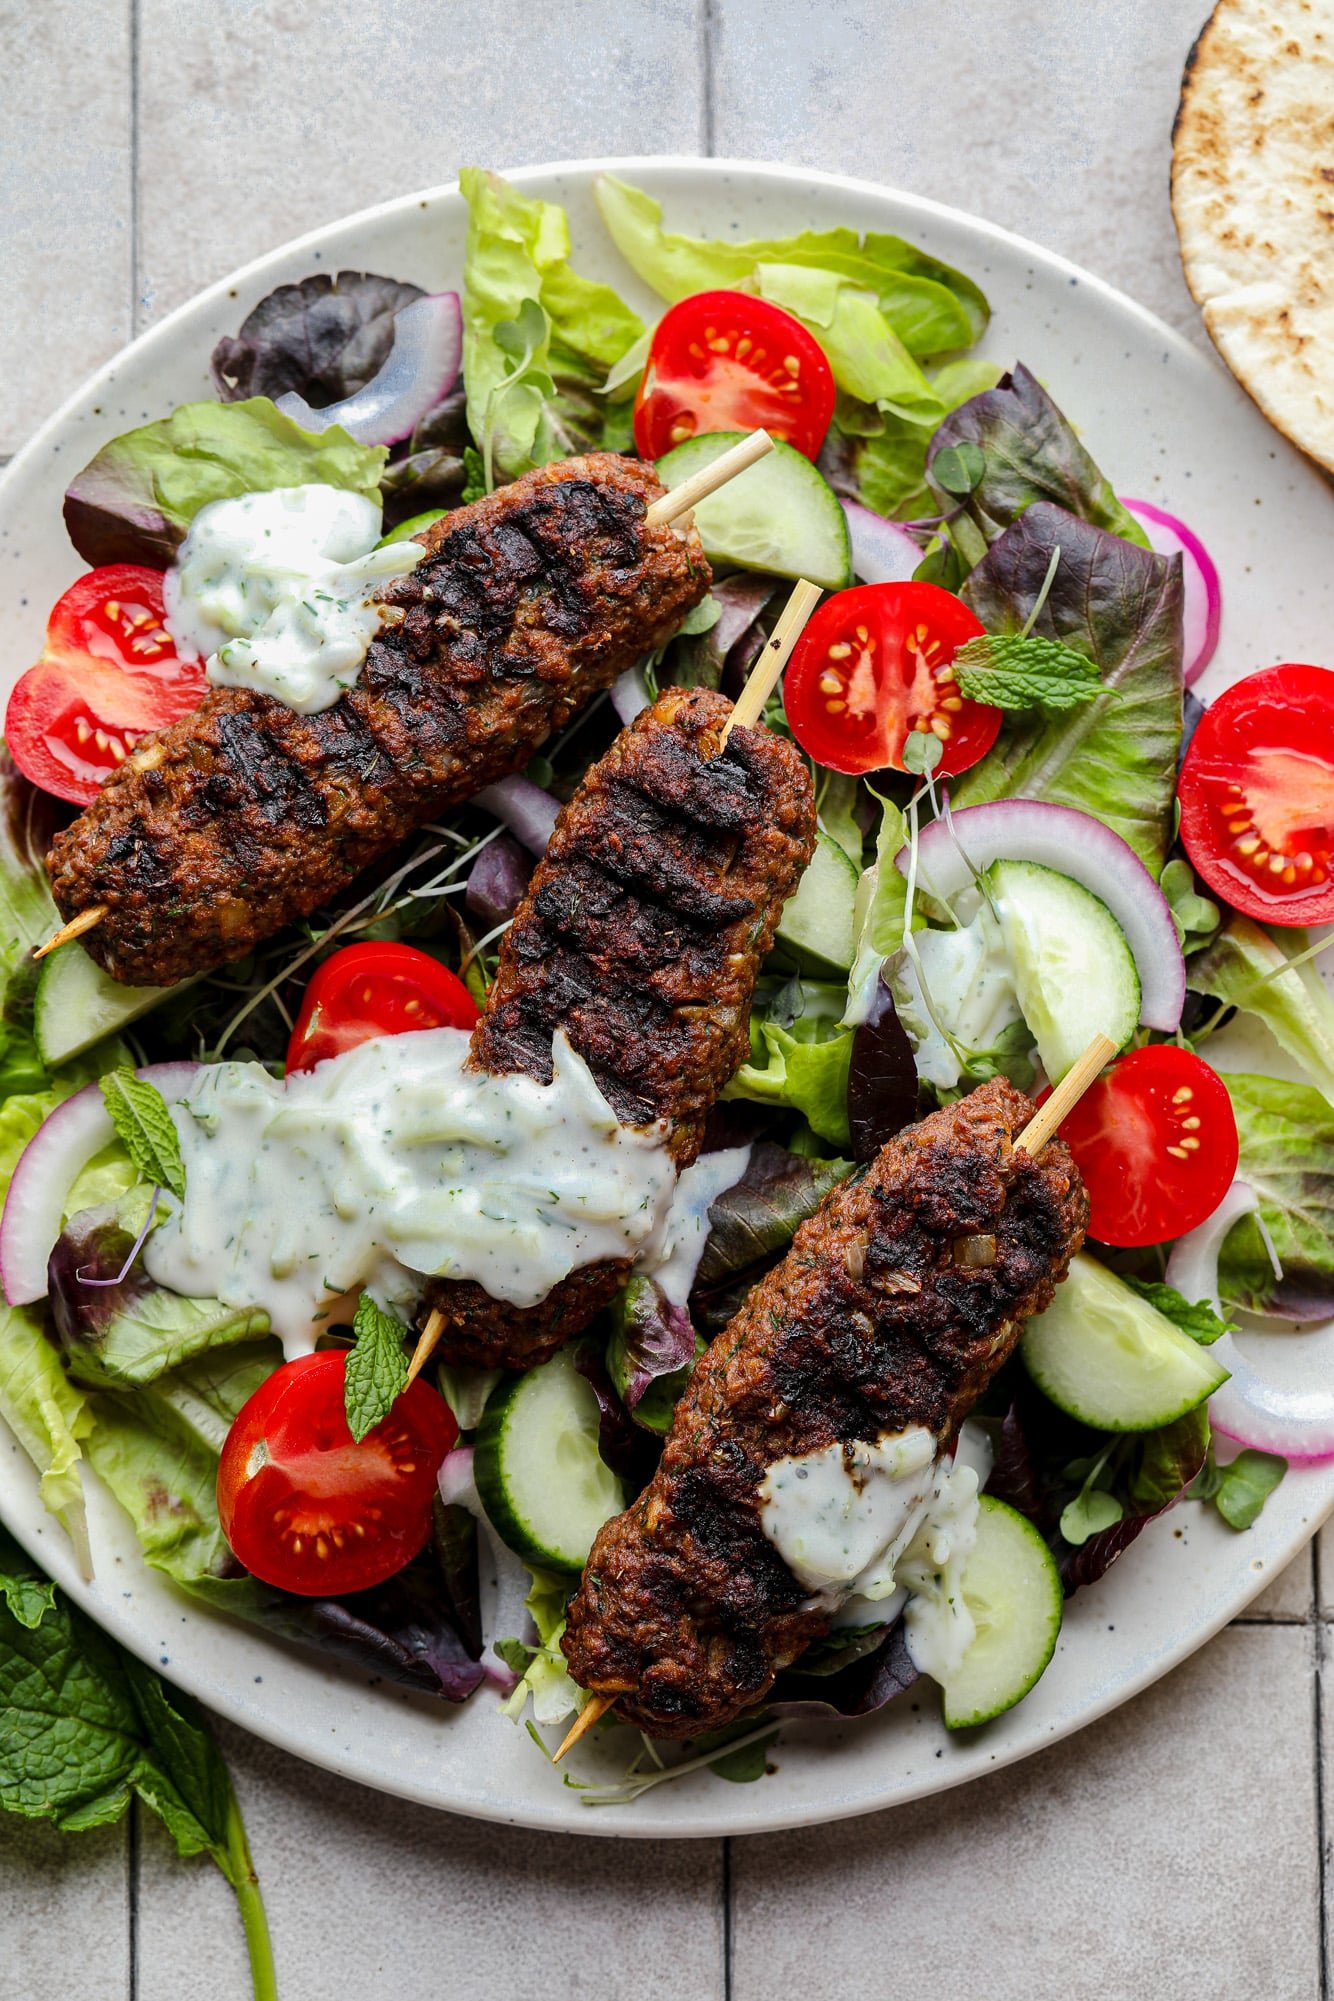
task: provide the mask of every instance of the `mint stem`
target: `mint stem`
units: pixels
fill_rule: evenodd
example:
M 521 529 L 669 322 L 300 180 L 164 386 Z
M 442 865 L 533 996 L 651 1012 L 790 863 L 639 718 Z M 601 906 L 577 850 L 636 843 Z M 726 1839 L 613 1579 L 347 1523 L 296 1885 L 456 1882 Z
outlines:
M 233 1794 L 229 1807 L 227 1822 L 227 1853 L 232 1866 L 231 1874 L 244 1927 L 250 1964 L 254 2001 L 279 2001 L 271 1940 L 265 1907 L 239 1806 Z

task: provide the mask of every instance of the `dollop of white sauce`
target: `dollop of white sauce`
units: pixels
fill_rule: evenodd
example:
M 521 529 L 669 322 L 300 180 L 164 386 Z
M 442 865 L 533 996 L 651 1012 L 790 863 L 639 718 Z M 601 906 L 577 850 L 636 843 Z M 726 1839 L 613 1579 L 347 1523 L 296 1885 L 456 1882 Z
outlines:
M 922 1426 L 867 1442 L 835 1443 L 810 1453 L 786 1457 L 771 1465 L 758 1489 L 763 1531 L 794 1575 L 840 1626 L 885 1622 L 903 1608 L 908 1649 L 918 1670 L 942 1681 L 957 1669 L 976 1631 L 960 1589 L 963 1569 L 976 1539 L 979 1480 L 976 1465 L 939 1455 L 937 1438 Z
M 749 1145 L 707 1153 L 681 1172 L 663 1236 L 660 1259 L 651 1273 L 671 1304 L 684 1308 L 694 1284 L 710 1229 L 709 1212 L 711 1205 L 743 1178 L 753 1149 Z
M 212 684 L 258 689 L 303 715 L 329 708 L 355 681 L 384 615 L 370 595 L 385 579 L 410 571 L 421 556 L 421 547 L 410 539 L 375 549 L 381 530 L 381 507 L 365 496 L 321 483 L 217 499 L 196 514 L 164 587 L 167 626 L 182 655 L 203 658 Z
M 985 1050 L 994 1046 L 1003 1030 L 1021 1018 L 1011 969 L 1000 927 L 985 904 L 970 921 L 954 929 L 922 930 L 914 935 L 923 975 L 935 1015 L 963 1049 Z M 918 1076 L 941 1089 L 955 1088 L 962 1072 L 955 1048 L 942 1035 L 923 996 L 916 966 L 905 954 L 894 973 L 894 993 L 913 1043 Z
M 554 1039 L 552 1083 L 469 1070 L 467 1031 L 443 1028 L 378 1038 L 280 1081 L 255 1062 L 206 1065 L 185 1097 L 171 1106 L 185 1166 L 186 1193 L 144 1247 L 150 1276 L 176 1291 L 265 1308 L 289 1356 L 310 1350 L 322 1309 L 365 1288 L 387 1306 L 403 1309 L 418 1298 L 425 1275 L 475 1280 L 495 1299 L 525 1308 L 536 1305 L 571 1271 L 606 1258 L 652 1256 L 661 1240 L 677 1182 L 662 1126 L 622 1127 L 584 1063 L 560 1034 Z

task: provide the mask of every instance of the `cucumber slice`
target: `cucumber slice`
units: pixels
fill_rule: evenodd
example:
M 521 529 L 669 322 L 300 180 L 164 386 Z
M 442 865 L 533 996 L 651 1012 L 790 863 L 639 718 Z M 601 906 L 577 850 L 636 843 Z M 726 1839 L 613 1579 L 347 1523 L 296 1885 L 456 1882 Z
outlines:
M 128 986 L 110 979 L 79 945 L 70 942 L 49 956 L 41 964 L 34 996 L 34 1036 L 42 1061 L 51 1069 L 72 1059 L 151 1010 L 168 994 L 183 991 L 183 983 L 174 987 Z
M 818 833 L 816 850 L 794 893 L 784 908 L 775 937 L 803 964 L 803 969 L 847 975 L 854 957 L 854 909 L 859 873 L 843 849 L 822 830 Z
M 1020 1009 L 1036 1040 L 1043 1066 L 1053 1084 L 1065 1075 L 1098 1032 L 1107 1034 L 1119 1049 L 1129 1041 L 1138 1023 L 1141 1001 L 1139 974 L 1126 938 L 1104 903 L 1081 884 L 1041 864 L 1000 860 L 990 873 Z
M 1037 1682 L 1053 1655 L 1062 1620 L 1063 1591 L 1054 1558 L 1031 1522 L 1004 1503 L 985 1495 L 980 1498 L 976 1541 L 964 1567 L 961 1591 L 977 1632 L 959 1668 L 943 1688 L 943 1719 L 950 1730 L 968 1728 L 987 1722 L 1015 1705 Z
M 793 578 L 805 577 L 829 591 L 844 588 L 852 582 L 850 538 L 845 514 L 833 490 L 811 462 L 787 444 L 776 442 L 771 453 L 694 508 L 694 519 L 706 553 L 713 560 Z M 669 490 L 711 463 L 746 434 L 734 432 L 704 433 L 677 447 L 657 461 L 656 473 Z
M 1214 1358 L 1211 1350 L 1194 1342 L 1138 1294 L 1087 1255 L 1079 1255 L 1046 1311 L 1028 1322 L 1020 1347 L 1028 1372 L 1048 1399 L 1069 1415 L 1104 1431 L 1143 1432 L 1169 1423 L 1198 1406 L 1227 1380 L 1227 1372 Z
M 598 1455 L 599 1410 L 592 1387 L 575 1369 L 573 1357 L 567 1349 L 536 1369 L 504 1377 L 489 1396 L 475 1442 L 474 1473 L 478 1495 L 496 1532 L 523 1560 L 540 1568 L 572 1572 L 581 1570 L 600 1526 L 627 1505 L 626 1489 Z

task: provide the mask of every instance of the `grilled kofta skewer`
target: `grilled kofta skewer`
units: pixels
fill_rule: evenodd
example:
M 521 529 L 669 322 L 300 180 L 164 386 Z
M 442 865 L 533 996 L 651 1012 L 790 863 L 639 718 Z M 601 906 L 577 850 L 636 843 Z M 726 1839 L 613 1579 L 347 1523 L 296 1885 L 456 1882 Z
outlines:
M 417 827 L 523 764 L 552 731 L 642 654 L 665 640 L 710 587 L 710 572 L 695 532 L 646 522 L 646 508 L 665 492 L 650 467 L 610 453 L 549 464 L 435 525 L 423 537 L 422 561 L 380 591 L 387 619 L 354 686 L 327 710 L 304 716 L 262 692 L 219 687 L 189 716 L 145 741 L 52 847 L 46 863 L 56 904 L 65 921 L 102 909 L 83 946 L 113 978 L 131 984 L 168 984 L 237 957 L 290 921 L 317 909 Z
M 814 848 L 815 811 L 809 770 L 793 744 L 762 729 L 734 728 L 719 755 L 719 741 L 733 705 L 717 692 L 671 690 L 640 716 L 589 771 L 563 813 L 504 942 L 488 1008 L 473 1033 L 471 1062 L 481 1069 L 551 1081 L 553 1035 L 563 1031 L 624 1125 L 667 1121 L 667 1144 L 679 1169 L 696 1159 L 709 1112 L 724 1084 L 748 1053 L 748 1021 L 755 981 L 783 908 Z M 536 1309 L 501 1305 L 471 1282 L 433 1281 L 426 1304 L 444 1317 L 443 1354 L 485 1367 L 527 1367 L 543 1361 L 593 1317 L 626 1280 L 630 1263 L 611 1260 L 573 1273 Z
M 1027 1318 L 1045 1306 L 1083 1240 L 1088 1204 L 1069 1152 L 1054 1140 L 1034 1159 L 1013 1143 L 1033 1112 L 1027 1099 L 1002 1079 L 917 1123 L 884 1147 L 864 1174 L 833 1192 L 697 1365 L 673 1423 L 657 1473 L 633 1506 L 600 1530 L 569 1612 L 563 1645 L 575 1681 L 613 1702 L 620 1715 L 657 1736 L 690 1736 L 722 1726 L 764 1697 L 776 1674 L 830 1629 L 836 1606 L 794 1575 L 765 1532 L 760 1485 L 776 1463 L 856 1441 L 872 1444 L 921 1425 L 944 1446 L 1011 1351 Z M 960 1239 L 995 1239 L 992 1263 L 960 1262 Z

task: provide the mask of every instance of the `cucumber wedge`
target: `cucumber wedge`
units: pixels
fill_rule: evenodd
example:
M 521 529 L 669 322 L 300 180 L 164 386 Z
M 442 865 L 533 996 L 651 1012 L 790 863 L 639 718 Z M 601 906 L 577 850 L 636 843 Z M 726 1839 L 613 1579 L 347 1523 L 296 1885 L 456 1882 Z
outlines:
M 41 1059 L 50 1069 L 68 1061 L 148 1012 L 168 994 L 181 991 L 183 987 L 128 986 L 110 979 L 77 943 L 69 943 L 50 955 L 41 964 L 34 996 L 34 1036 Z
M 851 549 L 846 516 L 833 490 L 811 462 L 788 445 L 776 442 L 771 453 L 694 508 L 694 519 L 709 559 L 791 578 L 805 577 L 829 591 L 844 588 L 852 582 Z M 711 463 L 745 435 L 737 432 L 704 433 L 673 449 L 656 463 L 658 476 L 669 490 Z
M 826 832 L 818 832 L 816 850 L 793 895 L 786 904 L 775 937 L 801 962 L 803 969 L 847 975 L 854 957 L 854 906 L 860 874 L 842 848 Z
M 1031 862 L 1003 861 L 993 864 L 990 874 L 1020 1009 L 1036 1040 L 1043 1066 L 1053 1084 L 1061 1079 L 1100 1031 L 1120 1048 L 1130 1040 L 1138 1022 L 1141 1003 L 1140 978 L 1126 938 L 1104 903 L 1078 882 L 1047 867 Z
M 1198 1406 L 1227 1380 L 1227 1372 L 1214 1358 L 1211 1350 L 1194 1342 L 1139 1295 L 1086 1254 L 1075 1258 L 1049 1309 L 1027 1323 L 1020 1349 L 1029 1374 L 1046 1396 L 1067 1414 L 1102 1430 L 1118 1432 L 1148 1431 L 1169 1423 Z
M 479 1498 L 499 1537 L 527 1563 L 551 1570 L 576 1573 L 582 1568 L 600 1526 L 627 1505 L 626 1489 L 598 1455 L 599 1411 L 593 1389 L 577 1370 L 568 1349 L 535 1369 L 502 1378 L 488 1398 L 476 1439 L 473 1471 Z
M 1061 1626 L 1063 1593 L 1055 1561 L 1033 1524 L 1007 1505 L 984 1494 L 980 1499 L 976 1542 L 964 1568 L 961 1590 L 977 1632 L 959 1668 L 943 1688 L 943 1719 L 949 1729 L 964 1729 L 985 1723 L 1014 1706 L 1036 1684 L 1052 1657 Z

